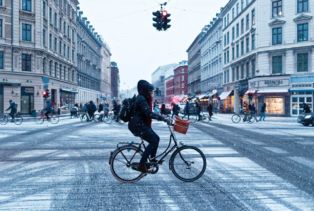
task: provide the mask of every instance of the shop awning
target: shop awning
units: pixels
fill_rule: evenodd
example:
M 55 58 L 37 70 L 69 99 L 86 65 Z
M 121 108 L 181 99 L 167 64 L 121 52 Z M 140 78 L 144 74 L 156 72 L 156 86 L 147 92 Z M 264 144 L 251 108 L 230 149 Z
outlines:
M 260 89 L 256 92 L 260 94 L 275 93 L 288 93 L 288 88 L 272 88 L 266 89 L 266 88 L 264 89 Z
M 78 91 L 74 89 L 62 88 L 59 90 L 66 92 L 74 93 L 78 93 Z
M 224 100 L 231 94 L 232 90 L 226 92 L 222 92 L 219 97 L 221 100 Z
M 200 94 L 202 95 L 198 95 L 195 97 L 201 99 L 207 96 L 206 94 Z
M 257 90 L 254 89 L 250 89 L 246 91 L 245 94 L 248 95 L 256 94 Z

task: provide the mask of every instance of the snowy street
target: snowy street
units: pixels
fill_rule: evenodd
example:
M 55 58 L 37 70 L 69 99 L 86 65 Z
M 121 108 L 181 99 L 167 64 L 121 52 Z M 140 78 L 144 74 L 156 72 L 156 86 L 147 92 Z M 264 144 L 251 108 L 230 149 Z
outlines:
M 157 210 L 281 210 L 314 210 L 314 128 L 301 126 L 294 118 L 278 118 L 272 117 L 266 118 L 266 122 L 260 122 L 252 124 L 244 123 L 235 124 L 231 122 L 230 115 L 223 115 L 219 114 L 214 116 L 213 121 L 209 123 L 196 123 L 191 125 L 186 136 L 177 134 L 177 138 L 185 144 L 199 147 L 206 154 L 207 166 L 205 174 L 198 180 L 192 183 L 185 183 L 177 179 L 169 169 L 168 160 L 159 168 L 159 172 L 154 175 L 148 175 L 135 184 L 123 184 L 114 179 L 110 171 L 108 161 L 110 152 L 114 150 L 119 142 L 137 142 L 141 141 L 129 132 L 126 124 L 81 123 L 79 119 L 61 119 L 59 124 L 55 125 L 45 122 L 42 126 L 32 122 L 24 122 L 20 127 L 11 123 L 0 127 L 0 210 Z M 161 122 L 156 122 L 152 125 L 161 138 L 159 153 L 168 146 L 169 132 L 165 124 Z

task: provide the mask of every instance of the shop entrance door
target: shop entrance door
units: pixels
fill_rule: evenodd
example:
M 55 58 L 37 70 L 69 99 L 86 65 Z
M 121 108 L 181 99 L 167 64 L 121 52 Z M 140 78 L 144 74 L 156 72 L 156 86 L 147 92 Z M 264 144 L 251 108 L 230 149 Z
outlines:
M 291 100 L 291 115 L 293 116 L 297 116 L 301 114 L 303 114 L 303 104 L 306 103 L 308 105 L 312 112 L 313 112 L 313 98 L 312 94 L 300 94 L 298 95 L 292 95 Z
M 21 111 L 19 111 L 23 114 L 31 114 L 32 110 L 34 110 L 34 88 L 32 87 L 22 87 L 21 90 Z

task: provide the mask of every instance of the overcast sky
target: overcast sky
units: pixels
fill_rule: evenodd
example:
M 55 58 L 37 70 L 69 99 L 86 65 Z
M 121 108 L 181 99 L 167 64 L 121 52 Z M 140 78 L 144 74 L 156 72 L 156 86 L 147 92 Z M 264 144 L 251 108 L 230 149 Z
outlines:
M 80 8 L 98 33 L 101 34 L 105 41 L 110 47 L 112 54 L 111 61 L 117 62 L 120 72 L 120 85 L 122 89 L 134 87 L 139 79 L 145 79 L 151 81 L 151 73 L 162 65 L 173 63 L 177 63 L 183 60 L 187 60 L 187 55 L 186 51 L 203 26 L 209 23 L 215 15 L 229 0 L 168 0 L 166 9 L 171 15 L 171 27 L 166 31 L 157 31 L 152 25 L 152 12 L 160 8 L 159 4 L 167 1 L 155 0 L 79 0 L 80 4 Z

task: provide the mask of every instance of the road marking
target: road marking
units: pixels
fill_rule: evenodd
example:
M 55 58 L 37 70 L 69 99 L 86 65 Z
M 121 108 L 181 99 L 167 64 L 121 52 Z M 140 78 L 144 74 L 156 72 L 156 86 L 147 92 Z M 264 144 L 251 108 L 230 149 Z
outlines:
M 288 152 L 279 148 L 275 147 L 262 147 L 265 149 L 274 153 L 281 154 L 287 154 Z
M 159 194 L 160 198 L 164 201 L 171 211 L 172 210 L 180 210 L 180 209 L 176 204 L 164 190 L 159 190 Z
M 314 169 L 314 161 L 307 159 L 303 157 L 294 156 L 292 157 L 288 157 L 291 159 L 294 161 L 295 161 L 303 165 L 307 165 L 306 166 L 311 168 Z

